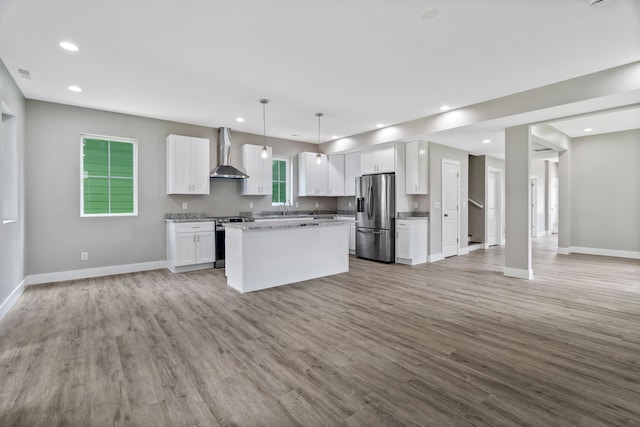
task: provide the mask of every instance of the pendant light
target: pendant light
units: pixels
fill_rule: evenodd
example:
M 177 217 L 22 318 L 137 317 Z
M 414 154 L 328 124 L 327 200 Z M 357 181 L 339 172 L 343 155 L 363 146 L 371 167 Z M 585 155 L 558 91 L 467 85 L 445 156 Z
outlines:
M 263 159 L 267 159 L 268 155 L 268 149 L 266 145 L 266 104 L 270 101 L 267 99 L 260 99 L 260 103 L 262 104 L 263 108 L 263 146 L 261 150 L 261 158 Z
M 316 162 L 317 164 L 321 164 L 322 160 L 322 156 L 320 152 L 319 153 L 320 135 L 320 124 L 321 118 L 324 114 L 319 112 L 320 113 L 315 113 L 318 118 L 318 130 L 317 149 L 318 153 L 316 155 Z

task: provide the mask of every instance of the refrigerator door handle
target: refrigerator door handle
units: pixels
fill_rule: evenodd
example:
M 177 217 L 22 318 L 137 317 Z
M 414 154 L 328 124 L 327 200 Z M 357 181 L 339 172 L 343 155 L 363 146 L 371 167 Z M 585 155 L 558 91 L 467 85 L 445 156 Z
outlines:
M 373 215 L 373 192 L 372 185 L 369 185 L 368 192 L 368 210 L 367 208 L 368 219 L 371 219 Z

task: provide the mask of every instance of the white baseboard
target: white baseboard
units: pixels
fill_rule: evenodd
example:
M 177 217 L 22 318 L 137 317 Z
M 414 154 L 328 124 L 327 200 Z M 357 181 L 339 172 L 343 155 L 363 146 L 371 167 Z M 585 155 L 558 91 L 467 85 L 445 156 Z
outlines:
M 569 253 L 573 253 L 593 255 L 605 256 L 625 258 L 634 259 L 640 259 L 640 252 L 619 250 L 607 249 L 596 248 L 576 247 L 569 247 Z
M 428 256 L 428 262 L 436 262 L 444 259 L 444 257 L 443 253 L 436 253 L 438 254 L 433 254 Z
M 0 305 L 0 319 L 2 319 L 6 314 L 13 306 L 25 290 L 25 281 L 24 279 Z
M 469 253 L 469 248 L 467 247 L 460 247 L 458 251 L 458 255 L 465 255 Z
M 528 270 L 505 267 L 504 270 L 504 276 L 512 277 L 517 278 L 529 280 L 533 279 L 533 270 L 531 269 Z
M 150 262 L 113 266 L 101 267 L 89 269 L 66 271 L 31 275 L 26 278 L 26 285 L 33 285 L 71 280 L 82 279 L 128 273 L 167 268 L 167 261 L 157 261 L 155 262 Z
M 480 249 L 486 249 L 485 244 L 473 244 L 467 247 L 468 251 L 469 252 Z
M 563 255 L 567 255 L 570 254 L 570 248 L 564 247 L 558 247 L 557 250 L 557 254 Z

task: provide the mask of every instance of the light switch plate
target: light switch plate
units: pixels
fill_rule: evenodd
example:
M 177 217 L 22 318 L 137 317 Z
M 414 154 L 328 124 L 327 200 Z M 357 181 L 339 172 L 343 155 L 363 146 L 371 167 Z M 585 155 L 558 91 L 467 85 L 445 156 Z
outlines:
M 441 207 L 441 203 L 438 201 L 434 201 L 434 209 L 440 209 Z

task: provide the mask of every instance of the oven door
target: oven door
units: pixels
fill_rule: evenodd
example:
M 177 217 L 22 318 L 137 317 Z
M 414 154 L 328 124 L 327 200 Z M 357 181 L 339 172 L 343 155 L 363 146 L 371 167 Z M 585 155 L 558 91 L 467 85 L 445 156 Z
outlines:
M 215 249 L 216 253 L 214 265 L 215 268 L 225 268 L 225 230 L 224 225 L 217 224 L 215 234 L 216 242 Z

